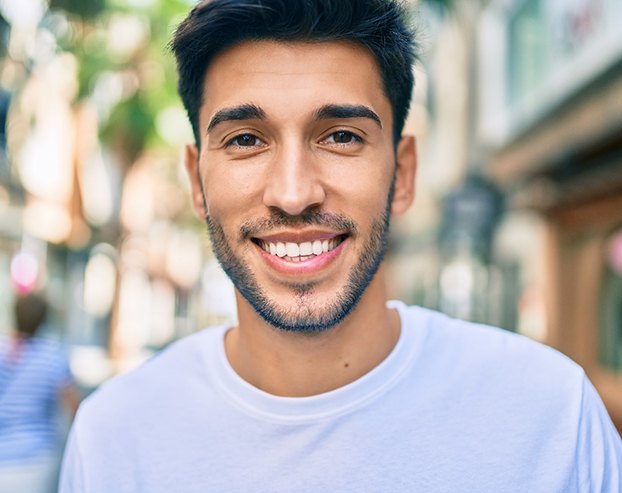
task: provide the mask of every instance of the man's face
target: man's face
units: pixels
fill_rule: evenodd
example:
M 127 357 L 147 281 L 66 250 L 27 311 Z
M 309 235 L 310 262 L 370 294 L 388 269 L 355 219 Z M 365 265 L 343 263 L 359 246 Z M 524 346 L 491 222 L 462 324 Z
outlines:
M 414 147 L 411 141 L 401 141 L 396 158 L 392 140 L 392 114 L 373 55 L 363 48 L 346 42 L 316 43 L 283 43 L 259 41 L 242 43 L 221 53 L 210 65 L 204 82 L 204 103 L 200 111 L 201 153 L 189 147 L 187 165 L 192 184 L 195 209 L 207 219 L 215 254 L 243 297 L 271 326 L 290 331 L 319 331 L 335 326 L 352 310 L 370 282 L 382 282 L 373 279 L 385 250 L 389 216 L 406 210 L 412 199 L 412 174 L 414 170 Z

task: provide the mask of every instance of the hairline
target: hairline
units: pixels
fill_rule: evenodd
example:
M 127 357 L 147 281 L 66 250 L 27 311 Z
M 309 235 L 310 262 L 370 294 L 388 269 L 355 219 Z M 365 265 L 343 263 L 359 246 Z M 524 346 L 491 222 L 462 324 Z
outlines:
M 204 97 L 204 80 L 214 58 L 227 49 L 240 43 L 256 41 L 272 41 L 278 43 L 302 43 L 347 42 L 366 48 L 376 62 L 381 85 L 380 89 L 390 102 L 392 121 L 392 140 L 395 146 L 399 143 L 408 116 L 415 80 L 412 68 L 419 58 L 416 30 L 410 19 L 406 0 L 275 0 L 199 0 L 189 14 L 177 27 L 169 45 L 176 59 L 179 77 L 178 90 L 191 123 L 196 144 L 200 143 L 201 131 L 198 121 Z
M 280 38 L 276 36 L 261 36 L 257 37 L 249 36 L 234 41 L 221 47 L 213 52 L 210 57 L 208 62 L 203 66 L 200 87 L 200 96 L 196 110 L 196 117 L 198 128 L 198 135 L 195 135 L 195 143 L 198 149 L 200 149 L 200 142 L 202 134 L 200 122 L 199 124 L 201 109 L 203 109 L 206 86 L 206 79 L 208 71 L 220 57 L 225 55 L 229 51 L 243 44 L 258 43 L 274 43 L 287 46 L 292 46 L 298 44 L 311 45 L 342 44 L 346 44 L 364 49 L 370 55 L 373 61 L 377 77 L 380 84 L 379 88 L 389 104 L 391 115 L 391 124 L 390 126 L 393 143 L 395 147 L 399 139 L 394 136 L 395 114 L 393 106 L 385 78 L 380 61 L 374 51 L 363 43 L 355 39 L 346 37 L 338 38 L 328 38 L 324 39 L 321 37 L 298 38 L 294 37 L 288 38 Z

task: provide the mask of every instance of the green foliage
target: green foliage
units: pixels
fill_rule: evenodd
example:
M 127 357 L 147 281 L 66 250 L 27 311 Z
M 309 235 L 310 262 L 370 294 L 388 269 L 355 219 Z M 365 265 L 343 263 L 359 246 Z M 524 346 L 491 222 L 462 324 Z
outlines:
M 425 3 L 447 9 L 453 8 L 457 0 L 425 0 Z
M 105 0 L 90 0 L 86 1 L 82 0 L 49 0 L 49 7 L 54 10 L 58 9 L 77 16 L 84 19 L 93 19 L 102 13 L 105 8 Z
M 86 99 L 93 95 L 102 74 L 124 74 L 124 80 L 137 80 L 137 87 L 124 90 L 122 97 L 104 112 L 101 135 L 103 142 L 116 150 L 128 166 L 147 147 L 164 145 L 156 130 L 155 122 L 159 113 L 166 107 L 179 103 L 176 91 L 176 74 L 173 57 L 168 48 L 168 44 L 176 26 L 188 12 L 192 4 L 191 0 L 87 0 L 51 0 L 50 7 L 63 13 L 71 28 L 58 39 L 60 48 L 73 54 L 78 59 L 79 99 Z M 137 44 L 136 48 L 121 56 L 113 50 L 114 24 L 121 18 L 146 27 L 146 37 Z
M 102 131 L 102 137 L 112 148 L 116 150 L 126 163 L 132 163 L 139 157 L 145 146 L 149 137 L 154 131 L 153 116 L 141 93 L 137 94 L 115 106 Z

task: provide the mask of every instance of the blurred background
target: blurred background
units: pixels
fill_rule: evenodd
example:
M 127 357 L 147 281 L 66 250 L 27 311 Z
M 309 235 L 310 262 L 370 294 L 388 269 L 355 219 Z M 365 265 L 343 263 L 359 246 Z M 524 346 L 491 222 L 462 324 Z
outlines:
M 391 296 L 467 319 L 500 326 L 554 346 L 582 365 L 600 392 L 619 430 L 622 426 L 622 29 L 622 3 L 618 0 L 412 0 L 412 22 L 419 28 L 422 56 L 415 68 L 417 83 L 407 130 L 417 135 L 419 158 L 417 202 L 407 216 L 394 220 L 388 264 Z M 167 46 L 174 28 L 195 2 L 185 0 L 0 0 L 0 307 L 0 331 L 9 332 L 13 324 L 10 306 L 17 295 L 40 289 L 53 308 L 45 334 L 71 347 L 71 368 L 84 395 L 113 375 L 128 370 L 172 341 L 207 325 L 235 319 L 233 288 L 211 254 L 204 226 L 192 215 L 181 160 L 183 145 L 193 138 L 177 93 L 174 62 Z

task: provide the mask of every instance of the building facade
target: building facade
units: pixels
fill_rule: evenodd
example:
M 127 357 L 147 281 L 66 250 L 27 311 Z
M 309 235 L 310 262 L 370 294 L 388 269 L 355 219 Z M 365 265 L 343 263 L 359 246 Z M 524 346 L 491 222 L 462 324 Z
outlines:
M 615 0 L 521 0 L 510 2 L 492 2 L 481 18 L 480 49 L 489 56 L 481 63 L 479 140 L 490 152 L 485 171 L 504 192 L 509 208 L 495 240 L 495 260 L 511 259 L 518 267 L 522 288 L 518 301 L 518 326 L 525 332 L 559 349 L 584 367 L 600 393 L 618 429 L 622 429 L 622 32 L 617 24 L 622 15 L 622 3 Z M 501 47 L 495 50 L 486 50 L 491 46 Z

